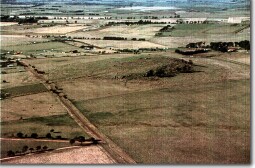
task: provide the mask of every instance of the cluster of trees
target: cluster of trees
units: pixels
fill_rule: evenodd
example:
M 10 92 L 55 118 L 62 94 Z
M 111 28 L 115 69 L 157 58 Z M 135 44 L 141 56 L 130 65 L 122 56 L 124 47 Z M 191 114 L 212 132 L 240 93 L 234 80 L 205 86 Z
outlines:
M 45 135 L 45 137 L 41 137 L 41 138 L 54 139 L 64 139 L 62 140 L 67 139 L 62 137 L 63 136 L 58 135 L 54 137 L 53 138 L 52 133 L 60 133 L 58 132 L 54 132 L 54 129 L 51 129 L 50 132 Z M 26 133 L 25 135 L 21 132 L 20 132 L 15 135 L 19 138 L 32 138 L 36 139 L 40 137 L 39 136 L 37 133 L 32 133 L 29 137 Z
M 24 146 L 23 146 L 21 150 L 18 150 L 14 152 L 15 151 L 11 150 L 7 151 L 7 156 L 10 157 L 18 156 L 27 154 L 32 153 L 36 150 L 36 152 L 43 152 L 48 151 L 48 146 L 43 146 L 39 145 L 34 148 L 33 147 L 29 147 L 26 145 Z
M 191 50 L 185 51 L 184 49 L 184 51 L 177 49 L 176 48 L 175 52 L 180 54 L 187 55 L 191 55 L 201 53 L 205 53 L 209 51 L 208 49 L 201 49 Z
M 160 31 L 156 33 L 155 36 L 159 36 L 163 35 L 163 32 L 170 32 L 175 28 L 169 25 L 168 25 L 166 26 L 165 26 L 159 30 Z
M 20 18 L 17 16 L 10 17 L 9 15 L 4 15 L 2 16 L 1 17 L 1 21 L 4 22 L 18 22 L 19 24 L 30 23 L 36 23 L 39 21 L 37 20 L 43 19 L 45 20 L 49 18 L 47 17 L 32 17 Z
M 177 75 L 179 73 L 190 73 L 194 72 L 193 66 L 193 62 L 190 60 L 191 61 L 179 60 L 181 61 L 177 60 L 179 61 L 175 61 L 167 65 L 165 65 L 158 67 L 159 68 L 149 70 L 145 75 L 147 77 L 155 77 L 153 76 L 160 77 L 173 77 Z
M 140 20 L 136 22 L 122 21 L 124 22 L 110 22 L 104 26 L 120 25 L 122 24 L 127 25 L 139 25 L 154 24 L 167 24 L 167 22 L 153 22 L 150 20 L 146 20 L 142 21 L 144 20 Z
M 156 51 L 165 51 L 165 49 L 161 48 L 141 48 L 139 49 L 119 49 L 116 51 L 120 52 L 131 53 L 138 54 L 142 52 L 149 51 L 147 52 Z
M 169 32 L 173 29 L 175 28 L 170 26 L 172 25 L 168 25 L 166 26 L 165 26 L 158 31 L 163 32 Z
M 121 37 L 109 37 L 105 36 L 107 37 L 103 37 L 103 40 L 127 40 L 127 38 Z
M 101 140 L 96 140 L 96 139 L 92 137 L 92 138 L 87 139 L 83 136 L 78 136 L 80 137 L 76 137 L 72 139 L 69 140 L 71 141 L 69 141 L 72 146 L 76 141 L 80 142 L 80 145 L 84 145 L 82 144 L 86 141 L 91 141 L 93 145 L 94 144 L 99 144 L 97 143 Z
M 214 50 L 224 52 L 228 52 L 229 47 L 240 47 L 246 50 L 250 50 L 250 41 L 246 40 L 238 42 L 211 42 L 210 44 L 210 48 Z

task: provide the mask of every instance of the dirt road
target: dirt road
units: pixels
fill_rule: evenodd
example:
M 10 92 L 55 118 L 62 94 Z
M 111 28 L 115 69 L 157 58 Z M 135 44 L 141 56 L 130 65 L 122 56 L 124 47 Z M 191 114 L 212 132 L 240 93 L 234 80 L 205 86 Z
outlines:
M 61 103 L 67 110 L 70 115 L 78 124 L 80 126 L 85 130 L 87 134 L 96 139 L 102 140 L 101 141 L 102 145 L 105 150 L 119 163 L 124 164 L 135 164 L 136 162 L 127 154 L 111 140 L 101 132 L 84 116 L 72 103 L 72 102 L 65 98 L 54 93 L 54 97 L 55 95 Z M 46 83 L 46 80 L 43 75 L 39 74 L 32 68 L 24 63 L 23 64 L 27 66 L 26 69 L 27 70 L 31 72 L 35 75 L 35 77 L 42 81 L 46 88 L 50 91 L 51 88 L 49 84 Z

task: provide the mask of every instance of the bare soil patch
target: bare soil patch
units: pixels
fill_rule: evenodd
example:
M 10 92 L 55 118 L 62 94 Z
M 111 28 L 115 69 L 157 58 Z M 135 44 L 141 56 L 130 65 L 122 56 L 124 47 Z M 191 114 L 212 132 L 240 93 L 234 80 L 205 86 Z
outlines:
M 65 149 L 48 153 L 26 156 L 8 161 L 4 162 L 4 164 L 56 164 L 114 164 L 115 162 L 103 148 L 99 146 L 89 146 L 87 147 L 81 147 Z

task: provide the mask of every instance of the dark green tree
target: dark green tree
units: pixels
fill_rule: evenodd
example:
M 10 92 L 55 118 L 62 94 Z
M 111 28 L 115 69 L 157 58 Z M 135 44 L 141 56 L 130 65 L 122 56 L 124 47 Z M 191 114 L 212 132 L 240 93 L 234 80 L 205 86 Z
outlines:
M 72 146 L 75 142 L 75 139 L 72 139 L 69 141 Z

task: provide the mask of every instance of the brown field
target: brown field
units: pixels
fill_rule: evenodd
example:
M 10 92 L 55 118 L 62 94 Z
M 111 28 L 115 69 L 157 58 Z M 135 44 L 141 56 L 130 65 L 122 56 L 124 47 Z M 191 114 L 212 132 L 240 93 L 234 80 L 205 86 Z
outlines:
M 87 28 L 86 26 L 78 25 L 68 25 L 66 26 L 62 25 L 58 25 L 56 26 L 46 27 L 33 29 L 29 30 L 25 30 L 21 32 L 25 33 L 42 34 L 64 34 L 72 32 L 83 29 Z
M 89 146 L 87 147 L 71 147 L 69 148 L 56 150 L 52 152 L 34 155 L 27 156 L 7 161 L 3 162 L 3 164 L 55 164 L 114 164 L 115 162 L 103 148 L 99 146 Z
M 25 72 L 8 73 L 8 69 L 7 71 L 7 74 L 2 74 L 1 76 L 1 80 L 6 80 L 7 82 L 8 83 L 3 83 L 2 81 L 1 86 L 1 88 L 13 87 L 22 85 L 38 83 L 39 81 L 35 78 L 31 72 L 28 72 L 23 70 L 21 70 Z M 4 70 L 2 69 L 2 71 L 6 71 Z
M 129 26 L 123 25 L 119 25 L 117 26 L 113 26 L 90 31 L 82 32 L 69 33 L 68 35 L 73 36 L 78 36 L 90 38 L 97 37 L 104 38 L 102 37 L 108 36 L 132 38 L 150 38 L 154 36 L 156 32 L 160 30 L 164 25 L 135 25 Z
M 1 120 L 2 122 L 7 121 L 18 120 L 22 117 L 24 119 L 35 117 L 51 116 L 54 115 L 67 114 L 66 109 L 64 109 L 58 101 L 52 94 L 48 92 L 43 92 L 45 93 L 34 94 L 25 96 L 17 97 L 10 99 L 6 99 L 1 101 Z
M 23 35 L 0 35 L 1 45 L 1 47 L 14 46 L 19 45 L 30 44 L 34 42 L 43 42 L 48 41 L 47 39 L 37 38 L 30 38 Z
M 123 49 L 131 49 L 148 48 L 165 48 L 165 46 L 163 45 L 156 44 L 151 42 L 143 41 L 126 41 L 108 40 L 76 40 L 79 41 L 84 42 L 89 44 L 98 46 L 102 48 Z

